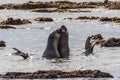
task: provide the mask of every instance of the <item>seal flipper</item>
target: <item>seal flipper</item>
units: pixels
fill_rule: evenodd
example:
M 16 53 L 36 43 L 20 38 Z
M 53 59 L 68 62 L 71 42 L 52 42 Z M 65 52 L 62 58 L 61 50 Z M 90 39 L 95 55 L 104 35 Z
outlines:
M 11 54 L 22 56 L 20 57 L 23 57 L 25 59 L 27 59 L 29 57 L 28 54 L 29 53 L 25 53 L 21 51 L 16 48 L 11 48 L 18 52 L 14 53 Z

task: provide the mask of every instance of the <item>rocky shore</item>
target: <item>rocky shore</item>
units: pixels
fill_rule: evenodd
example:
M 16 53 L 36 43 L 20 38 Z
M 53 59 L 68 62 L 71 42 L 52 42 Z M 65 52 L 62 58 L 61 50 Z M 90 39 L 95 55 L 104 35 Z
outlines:
M 120 9 L 120 2 L 110 2 L 110 1 L 105 4 L 104 2 L 81 2 L 77 3 L 77 2 L 63 1 L 58 1 L 44 2 L 34 2 L 30 1 L 22 4 L 6 4 L 0 5 L 0 9 L 25 9 L 23 10 L 28 9 L 38 9 L 39 7 L 39 10 L 42 9 L 46 8 L 50 8 L 65 9 L 70 9 L 85 8 L 96 8 L 102 6 L 106 7 L 104 8 L 113 9 Z M 60 10 L 56 10 L 54 11 L 58 11 Z M 42 10 L 40 11 L 45 11 L 43 10 Z M 38 13 L 38 10 L 36 10 L 37 11 Z
M 104 21 L 109 22 L 120 23 L 120 18 L 116 17 L 108 18 L 110 17 L 101 17 L 89 16 L 79 16 L 81 17 L 73 18 L 64 18 L 64 20 L 96 20 L 104 22 Z
M 7 20 L 3 21 L 0 22 L 0 25 L 17 25 L 28 24 L 32 22 L 26 19 L 22 19 L 24 20 L 18 19 L 8 18 Z
M 47 79 L 62 78 L 82 78 L 84 77 L 89 78 L 87 77 L 94 78 L 113 78 L 113 76 L 108 73 L 104 72 L 102 72 L 99 70 L 92 70 L 94 71 L 90 70 L 83 70 L 85 71 L 77 70 L 68 72 L 64 72 L 59 70 L 50 70 L 46 71 L 42 71 L 32 72 L 34 73 L 28 72 L 29 73 L 25 72 L 9 72 L 3 75 L 1 73 L 0 78 L 18 79 Z

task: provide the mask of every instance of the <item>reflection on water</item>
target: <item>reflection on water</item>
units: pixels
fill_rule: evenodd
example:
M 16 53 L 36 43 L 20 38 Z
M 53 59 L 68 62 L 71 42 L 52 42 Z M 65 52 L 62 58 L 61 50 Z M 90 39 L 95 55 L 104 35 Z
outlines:
M 103 15 L 104 11 L 101 11 L 102 14 L 100 15 L 99 11 L 102 9 L 96 9 L 90 13 L 52 13 L 54 14 L 46 13 L 34 13 L 34 12 L 15 10 L 17 11 L 11 10 L 2 10 L 0 11 L 2 15 L 0 17 L 1 17 L 1 21 L 8 18 L 8 17 L 29 19 L 34 23 L 26 25 L 16 26 L 14 26 L 18 28 L 16 29 L 2 30 L 0 30 L 0 40 L 2 40 L 6 41 L 8 47 L 4 48 L 0 48 L 0 73 L 10 72 L 15 71 L 25 71 L 30 72 L 40 70 L 48 70 L 52 69 L 69 71 L 72 70 L 76 70 L 80 69 L 81 70 L 90 69 L 94 70 L 95 69 L 99 69 L 103 71 L 111 73 L 113 76 L 118 78 L 120 73 L 119 71 L 120 61 L 120 49 L 115 47 L 116 48 L 100 48 L 99 46 L 95 46 L 94 53 L 94 55 L 87 56 L 87 57 L 83 54 L 84 50 L 84 45 L 86 38 L 90 35 L 98 34 L 102 34 L 104 38 L 115 37 L 119 37 L 120 33 L 120 26 L 119 24 L 104 22 L 95 21 L 87 20 L 72 21 L 66 20 L 62 20 L 63 18 L 70 17 L 76 17 L 85 15 L 88 16 L 96 15 L 101 16 L 107 16 L 105 15 L 111 14 L 112 15 L 108 15 L 111 17 L 115 14 L 114 16 L 119 16 L 120 14 L 117 14 L 116 13 L 120 11 L 115 9 L 115 13 L 111 13 L 111 10 L 105 13 L 107 14 Z M 42 58 L 42 55 L 44 50 L 46 46 L 48 36 L 50 32 L 60 27 L 62 25 L 66 25 L 68 29 L 70 37 L 69 41 L 70 45 L 70 58 L 68 59 L 57 59 L 49 60 Z M 31 57 L 26 60 L 23 60 L 22 57 L 18 56 L 10 55 L 15 52 L 12 48 L 13 47 L 17 48 L 24 52 L 28 52 Z M 43 23 L 34 22 L 33 19 L 41 16 L 45 16 L 54 18 L 55 22 Z M 87 79 L 82 79 L 85 80 Z

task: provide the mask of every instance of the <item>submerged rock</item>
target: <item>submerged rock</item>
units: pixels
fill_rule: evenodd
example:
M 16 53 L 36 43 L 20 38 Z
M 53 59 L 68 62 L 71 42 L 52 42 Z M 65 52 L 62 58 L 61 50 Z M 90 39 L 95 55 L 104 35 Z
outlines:
M 0 25 L 0 29 L 17 29 L 15 27 L 11 26 L 4 25 Z
M 32 12 L 42 12 L 46 13 L 59 12 L 72 12 L 70 13 L 75 12 L 92 12 L 88 10 L 78 10 L 72 9 L 74 10 L 66 9 L 46 9 L 36 8 L 38 9 L 33 9 Z
M 76 20 L 87 19 L 94 20 L 100 18 L 98 17 L 91 16 L 89 17 L 85 16 L 81 16 L 77 18 L 75 18 Z
M 95 71 L 90 70 L 86 70 L 82 71 L 78 70 L 68 72 L 64 72 L 59 70 L 50 70 L 48 71 L 39 71 L 31 73 L 30 72 L 26 73 L 28 72 L 9 72 L 3 75 L 0 75 L 0 78 L 4 78 L 17 79 L 21 79 L 19 78 L 24 79 L 46 79 L 61 78 L 78 78 L 79 77 L 80 78 L 84 77 L 88 78 L 86 77 L 95 78 L 113 78 L 113 76 L 108 73 L 104 72 L 102 72 L 99 70 L 93 70 Z
M 6 47 L 6 42 L 1 40 L 0 43 L 0 47 Z
M 64 18 L 64 20 L 68 20 L 66 19 L 71 20 L 96 20 L 104 22 L 106 22 L 104 21 L 109 22 L 120 23 L 120 18 L 118 17 L 111 17 L 113 18 L 105 17 L 101 17 L 89 16 L 79 16 L 81 17 L 73 18 Z
M 20 20 L 22 19 L 18 19 L 8 18 L 7 20 L 0 22 L 0 25 L 16 25 L 27 24 L 32 23 L 28 20 L 26 19 Z
M 39 17 L 34 19 L 35 21 L 44 22 L 50 22 L 55 21 L 51 18 L 47 17 Z

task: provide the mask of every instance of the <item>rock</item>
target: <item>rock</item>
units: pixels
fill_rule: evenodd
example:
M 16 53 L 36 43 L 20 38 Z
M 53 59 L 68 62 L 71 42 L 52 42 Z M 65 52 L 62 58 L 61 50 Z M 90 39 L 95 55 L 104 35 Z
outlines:
M 45 8 L 53 8 L 64 9 L 68 9 L 83 8 L 95 8 L 99 6 L 102 6 L 104 4 L 101 2 L 81 2 L 79 3 L 67 1 L 57 1 L 43 2 L 34 2 L 30 1 L 22 4 L 8 4 L 0 5 L 0 8 L 3 9 L 7 8 L 8 9 L 30 9 Z
M 28 20 L 26 19 L 22 19 L 24 20 L 18 19 L 8 18 L 7 20 L 0 22 L 0 25 L 19 25 L 32 23 Z
M 31 73 L 32 72 L 9 72 L 3 75 L 0 75 L 0 78 L 4 78 L 15 79 L 48 79 L 63 78 L 80 78 L 84 77 L 89 78 L 87 77 L 94 78 L 113 78 L 113 76 L 108 73 L 102 72 L 99 70 L 93 70 L 95 71 L 90 70 L 86 70 L 82 71 L 78 70 L 68 72 L 64 72 L 59 70 L 47 70 L 49 71 L 43 70 L 45 71 L 39 71 Z
M 0 43 L 0 47 L 6 47 L 6 42 L 1 40 Z
M 86 19 L 95 20 L 99 18 L 100 17 L 95 17 L 93 16 L 89 17 L 85 16 L 81 16 L 75 19 L 77 20 L 82 19 Z
M 4 8 L 9 9 L 25 9 L 23 10 L 27 9 L 31 9 L 44 8 L 50 8 L 65 9 L 69 9 L 84 8 L 96 8 L 101 6 L 105 6 L 105 8 L 112 9 L 120 9 L 120 2 L 113 2 L 106 0 L 103 2 L 79 2 L 79 3 L 67 1 L 57 1 L 43 2 L 34 2 L 30 1 L 25 3 L 19 4 L 6 4 L 0 5 L 0 9 L 6 9 Z
M 112 21 L 112 19 L 107 17 L 103 17 L 98 19 L 101 21 Z
M 48 9 L 36 8 L 38 9 L 33 9 L 32 12 L 42 12 L 46 13 L 59 12 L 72 12 L 70 13 L 75 12 L 92 12 L 88 10 L 79 10 L 71 9 L 73 10 L 67 9 Z
M 106 3 L 105 6 L 106 8 L 111 9 L 120 9 L 120 2 L 115 1 L 117 2 L 110 2 L 110 1 Z
M 11 26 L 4 25 L 0 25 L 0 29 L 17 29 L 15 27 Z
M 107 40 L 101 41 L 100 44 L 102 47 L 120 47 L 120 38 L 110 38 Z
M 47 17 L 39 17 L 34 19 L 35 21 L 44 22 L 50 22 L 55 21 L 51 18 Z
M 71 20 L 98 20 L 103 22 L 107 21 L 105 22 L 109 22 L 120 23 L 120 18 L 118 17 L 114 17 L 110 18 L 106 17 L 101 17 L 89 16 L 79 16 L 81 17 L 73 18 L 64 18 L 64 20 L 68 20 L 66 19 Z

